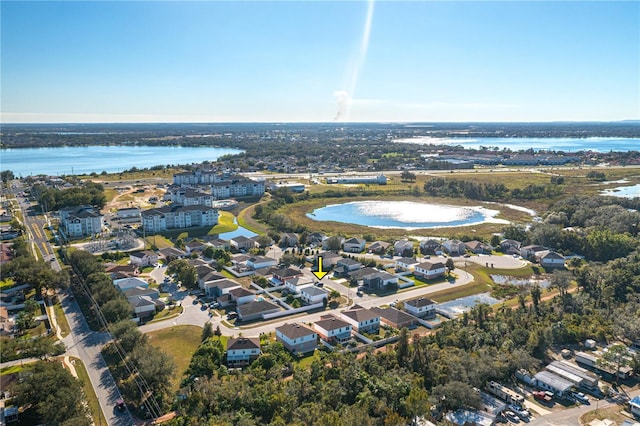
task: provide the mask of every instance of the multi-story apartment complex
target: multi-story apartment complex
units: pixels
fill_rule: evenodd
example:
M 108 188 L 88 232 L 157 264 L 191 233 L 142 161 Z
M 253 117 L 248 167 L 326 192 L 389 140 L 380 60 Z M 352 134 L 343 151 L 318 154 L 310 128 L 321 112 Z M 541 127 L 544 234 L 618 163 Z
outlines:
M 238 175 L 233 175 L 218 173 L 212 170 L 199 170 L 201 169 L 190 172 L 181 173 L 174 175 L 174 185 L 187 186 L 210 185 L 213 199 L 217 200 L 235 197 L 262 196 L 265 191 L 265 181 L 261 180 L 254 180 Z
M 97 210 L 92 207 L 87 205 L 77 206 L 64 208 L 60 210 L 60 217 L 62 226 L 67 237 L 80 237 L 87 236 L 101 232 L 103 217 Z
M 173 205 L 147 210 L 142 213 L 143 230 L 147 233 L 153 233 L 160 232 L 171 229 L 195 227 L 212 226 L 217 225 L 219 216 L 218 210 L 209 207 L 196 205 L 192 206 Z
M 186 206 L 197 205 L 212 207 L 213 197 L 211 194 L 205 193 L 193 188 L 177 187 L 172 187 L 167 192 L 167 196 L 172 202 Z

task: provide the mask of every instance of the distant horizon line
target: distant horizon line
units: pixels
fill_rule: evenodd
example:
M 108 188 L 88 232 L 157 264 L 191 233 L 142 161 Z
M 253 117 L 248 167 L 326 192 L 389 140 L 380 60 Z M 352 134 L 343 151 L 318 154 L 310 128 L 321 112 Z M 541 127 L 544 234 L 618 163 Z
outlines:
M 114 125 L 137 124 L 155 125 L 178 124 L 207 125 L 240 124 L 271 124 L 275 125 L 288 124 L 332 124 L 337 126 L 367 124 L 462 124 L 466 123 L 475 124 L 540 124 L 585 123 L 640 123 L 640 119 L 622 119 L 620 120 L 564 120 L 542 121 L 354 121 L 346 122 L 324 121 L 231 121 L 227 122 L 221 121 L 202 122 L 198 121 L 173 121 L 127 122 L 123 121 L 105 122 L 12 122 L 4 123 L 0 121 L 0 126 L 63 125 Z

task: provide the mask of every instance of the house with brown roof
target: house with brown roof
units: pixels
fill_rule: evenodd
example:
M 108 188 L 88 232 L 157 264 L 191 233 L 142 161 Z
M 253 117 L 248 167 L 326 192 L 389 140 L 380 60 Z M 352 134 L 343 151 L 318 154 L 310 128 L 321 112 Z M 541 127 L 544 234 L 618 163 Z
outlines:
M 408 328 L 412 327 L 417 324 L 416 318 L 408 314 L 392 307 L 386 308 L 374 307 L 370 309 L 375 313 L 379 315 L 382 322 L 394 328 L 399 329 L 404 328 Z
M 435 316 L 436 312 L 435 309 L 436 305 L 435 302 L 427 298 L 421 297 L 414 299 L 408 300 L 404 302 L 404 308 L 408 313 L 420 318 L 431 317 Z
M 131 252 L 129 258 L 130 264 L 135 265 L 142 268 L 147 266 L 151 266 L 158 263 L 158 254 L 152 251 L 147 250 L 141 251 Z
M 341 312 L 341 316 L 344 320 L 352 325 L 353 329 L 360 333 L 376 333 L 379 331 L 380 323 L 380 315 L 372 310 L 364 308 L 353 308 Z
M 246 303 L 252 302 L 255 298 L 255 293 L 242 287 L 234 288 L 228 291 L 232 301 L 236 303 L 237 306 L 242 305 Z
M 321 316 L 321 319 L 314 323 L 314 329 L 318 332 L 318 336 L 329 343 L 345 343 L 351 339 L 352 324 L 329 314 Z
M 425 261 L 416 266 L 414 270 L 414 276 L 428 280 L 444 276 L 446 271 L 446 267 L 442 262 L 438 261 Z
M 380 254 L 385 254 L 390 246 L 391 244 L 387 242 L 383 241 L 376 241 L 372 243 L 371 244 L 367 250 L 369 253 Z
M 477 240 L 473 240 L 465 243 L 466 248 L 470 251 L 475 254 L 491 254 L 493 248 L 491 245 L 481 242 Z
M 318 338 L 317 332 L 306 326 L 298 323 L 286 324 L 276 328 L 276 340 L 280 342 L 291 352 L 295 354 L 302 354 L 312 352 L 317 348 Z
M 227 366 L 233 368 L 243 367 L 249 365 L 251 362 L 259 357 L 261 353 L 260 338 L 255 338 L 240 337 L 238 338 L 230 338 L 227 343 Z

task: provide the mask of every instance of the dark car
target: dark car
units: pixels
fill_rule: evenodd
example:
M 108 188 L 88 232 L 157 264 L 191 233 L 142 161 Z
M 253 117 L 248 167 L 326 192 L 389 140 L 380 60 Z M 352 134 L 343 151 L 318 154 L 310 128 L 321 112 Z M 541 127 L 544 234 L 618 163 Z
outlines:
M 116 401 L 116 409 L 121 412 L 123 412 L 126 410 L 126 406 L 124 401 L 122 399 L 118 399 L 120 400 Z

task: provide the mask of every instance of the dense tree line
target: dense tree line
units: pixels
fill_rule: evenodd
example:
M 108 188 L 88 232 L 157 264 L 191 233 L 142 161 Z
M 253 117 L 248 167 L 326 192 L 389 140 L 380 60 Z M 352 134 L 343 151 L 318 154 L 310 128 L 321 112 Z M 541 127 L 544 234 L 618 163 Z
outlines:
M 31 193 L 35 196 L 36 200 L 44 211 L 58 210 L 65 207 L 84 205 L 90 205 L 99 208 L 103 208 L 106 202 L 106 197 L 103 185 L 89 181 L 73 187 L 64 189 L 60 189 L 37 184 L 31 188 Z
M 424 186 L 424 190 L 427 195 L 437 197 L 452 197 L 456 198 L 461 197 L 477 200 L 496 201 L 501 201 L 513 199 L 526 200 L 555 198 L 563 192 L 558 185 L 553 184 L 543 185 L 531 184 L 527 185 L 523 188 L 515 188 L 510 190 L 502 183 L 495 184 L 489 183 L 477 183 L 465 180 L 456 180 L 437 177 L 425 182 Z
M 67 370 L 63 368 L 60 362 L 49 362 L 41 361 L 34 364 L 32 368 L 24 375 L 24 379 L 12 389 L 16 396 L 13 402 L 25 409 L 33 409 L 43 424 L 67 426 L 88 426 L 92 424 L 85 401 L 81 383 Z

